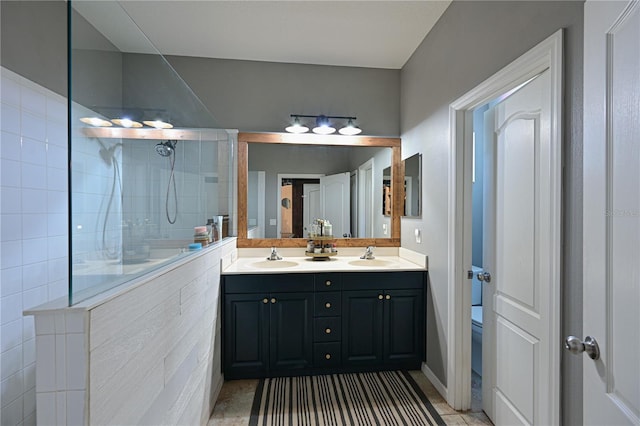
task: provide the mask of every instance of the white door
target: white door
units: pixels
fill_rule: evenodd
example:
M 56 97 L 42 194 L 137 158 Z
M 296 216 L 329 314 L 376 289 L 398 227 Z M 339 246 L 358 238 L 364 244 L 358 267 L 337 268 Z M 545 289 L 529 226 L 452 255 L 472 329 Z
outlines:
M 488 388 L 485 410 L 496 425 L 536 424 L 552 424 L 553 363 L 548 354 L 559 351 L 558 342 L 550 342 L 550 300 L 553 283 L 551 268 L 558 249 L 551 237 L 551 225 L 556 205 L 551 185 L 553 156 L 550 120 L 551 100 L 550 71 L 545 70 L 489 110 L 485 115 L 490 133 L 486 139 L 489 154 L 485 164 L 485 242 L 483 258 L 484 270 L 492 276 L 486 290 L 492 291 L 492 297 L 486 298 L 483 328 L 483 346 L 496 351 L 491 355 L 483 352 L 483 372 L 483 387 Z
M 320 184 L 321 202 L 323 210 L 322 218 L 329 220 L 332 225 L 332 231 L 335 236 L 341 236 L 345 233 L 350 233 L 350 173 L 346 172 L 332 175 L 320 177 Z
M 308 228 L 315 218 L 321 218 L 322 214 L 320 195 L 320 184 L 303 184 L 303 227 L 307 230 L 306 234 L 308 234 Z
M 638 1 L 628 2 L 588 1 L 585 5 L 584 92 L 584 158 L 583 251 L 583 333 L 596 339 L 601 352 L 599 360 L 583 359 L 583 420 L 586 425 L 640 425 L 640 103 L 640 5 Z

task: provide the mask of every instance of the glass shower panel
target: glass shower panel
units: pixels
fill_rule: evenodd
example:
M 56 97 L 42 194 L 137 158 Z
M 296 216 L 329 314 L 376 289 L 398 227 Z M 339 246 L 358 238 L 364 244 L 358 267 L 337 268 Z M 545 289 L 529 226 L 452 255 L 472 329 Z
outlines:
M 194 241 L 194 227 L 207 225 L 208 220 L 224 222 L 228 229 L 233 229 L 228 218 L 233 219 L 232 161 L 236 133 L 219 129 L 211 114 L 141 31 L 118 2 L 73 1 L 68 3 L 69 10 L 70 190 L 70 271 L 69 304 L 75 304 L 191 254 L 187 247 Z

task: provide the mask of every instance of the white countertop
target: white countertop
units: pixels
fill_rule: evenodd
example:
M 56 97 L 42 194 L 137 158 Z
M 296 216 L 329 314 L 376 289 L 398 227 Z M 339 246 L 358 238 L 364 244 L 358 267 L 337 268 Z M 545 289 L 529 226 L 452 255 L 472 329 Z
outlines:
M 317 260 L 304 256 L 304 249 L 279 249 L 278 252 L 284 259 L 275 261 L 267 261 L 267 257 L 270 253 L 270 249 L 245 249 L 239 250 L 239 257 L 222 270 L 222 275 L 241 274 L 305 273 L 324 272 L 354 272 L 377 271 L 418 271 L 427 269 L 427 256 L 401 248 L 379 248 L 374 251 L 375 259 L 371 260 L 363 260 L 359 258 L 365 250 L 361 249 L 342 248 L 337 255 L 326 260 Z

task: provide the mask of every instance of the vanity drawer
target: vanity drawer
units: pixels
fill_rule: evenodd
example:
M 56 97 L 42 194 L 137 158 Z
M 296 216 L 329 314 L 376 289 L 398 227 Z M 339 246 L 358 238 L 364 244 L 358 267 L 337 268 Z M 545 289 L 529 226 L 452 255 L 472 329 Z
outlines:
M 320 342 L 341 341 L 341 317 L 322 317 L 314 319 L 314 342 Z
M 342 286 L 342 273 L 319 273 L 315 275 L 315 292 L 333 291 L 337 291 L 341 290 Z
M 316 317 L 323 316 L 337 316 L 341 314 L 341 292 L 319 292 L 315 294 L 315 303 L 314 313 Z
M 318 343 L 314 344 L 314 365 L 316 368 L 331 367 L 337 367 L 341 365 L 341 342 L 332 342 L 330 343 Z

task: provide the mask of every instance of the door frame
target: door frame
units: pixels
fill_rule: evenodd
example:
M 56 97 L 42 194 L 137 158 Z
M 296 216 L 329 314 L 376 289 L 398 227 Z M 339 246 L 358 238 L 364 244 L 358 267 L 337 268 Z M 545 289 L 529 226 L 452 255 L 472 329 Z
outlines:
M 551 366 L 552 387 L 548 394 L 551 409 L 550 417 L 556 425 L 560 420 L 560 307 L 561 243 L 562 111 L 562 56 L 563 30 L 561 29 L 451 104 L 449 109 L 451 150 L 448 189 L 449 194 L 448 247 L 448 291 L 447 379 L 446 400 L 456 410 L 470 409 L 471 398 L 471 288 L 466 271 L 471 269 L 472 162 L 473 110 L 478 107 L 516 88 L 547 69 L 551 75 L 551 142 L 552 150 L 551 179 L 554 209 L 551 220 L 551 239 L 553 246 L 550 278 L 551 282 L 549 340 L 553 351 L 547 355 Z M 558 342 L 557 348 L 552 342 Z
M 371 238 L 374 234 L 374 214 L 373 201 L 375 197 L 374 188 L 374 170 L 375 162 L 373 157 L 372 157 L 358 167 L 358 201 L 357 205 L 358 211 L 357 215 L 358 221 L 357 238 Z M 367 171 L 371 170 L 371 180 L 367 182 Z M 369 195 L 371 199 L 370 203 L 366 203 L 366 196 Z M 366 191 L 368 182 L 371 186 L 370 191 Z M 369 226 L 367 226 L 367 216 L 369 216 Z M 366 236 L 367 232 L 371 235 Z
M 306 178 L 311 179 L 318 179 L 324 176 L 323 174 L 307 174 L 285 173 L 278 173 L 277 176 L 276 202 L 277 210 L 276 215 L 277 213 L 277 229 L 276 227 L 277 237 L 275 238 L 280 238 L 282 227 L 282 220 L 280 206 L 281 201 L 282 197 L 282 190 L 281 192 L 282 184 L 282 179 L 289 179 L 287 178 L 295 179 L 299 178 L 304 179 Z

